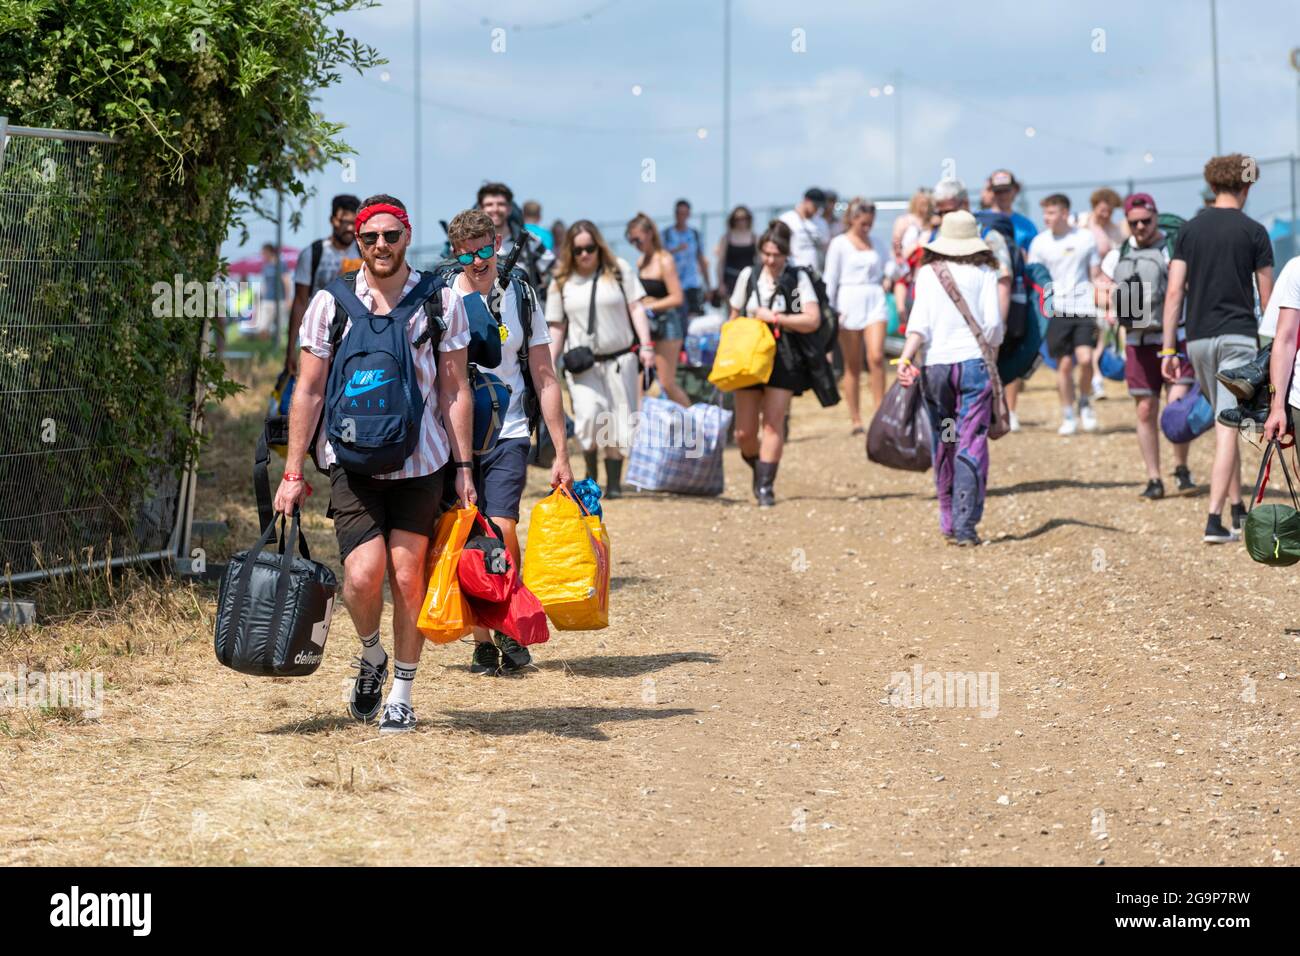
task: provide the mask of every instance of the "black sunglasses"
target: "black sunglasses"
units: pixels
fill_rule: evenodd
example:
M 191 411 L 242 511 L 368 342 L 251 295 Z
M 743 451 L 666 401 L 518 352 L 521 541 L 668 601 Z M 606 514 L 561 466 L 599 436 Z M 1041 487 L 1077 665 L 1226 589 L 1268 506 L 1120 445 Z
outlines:
M 597 250 L 597 245 L 588 245 L 580 246 L 575 244 L 572 249 L 576 255 L 594 254 Z
M 1130 226 L 1149 225 L 1153 222 L 1154 217 L 1150 216 L 1145 217 L 1131 218 L 1127 220 Z
M 365 246 L 370 247 L 375 245 L 380 235 L 383 236 L 385 243 L 392 245 L 396 244 L 404 233 L 404 229 L 395 229 L 378 232 L 357 233 L 357 237 Z

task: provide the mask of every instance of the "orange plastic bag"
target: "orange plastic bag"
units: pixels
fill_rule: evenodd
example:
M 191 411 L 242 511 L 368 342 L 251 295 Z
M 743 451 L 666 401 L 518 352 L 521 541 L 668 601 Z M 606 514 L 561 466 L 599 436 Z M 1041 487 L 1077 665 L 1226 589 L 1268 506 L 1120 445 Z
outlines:
M 610 570 L 610 540 L 601 519 L 588 513 L 574 495 L 561 486 L 537 503 L 531 512 L 523 574 L 524 584 L 541 602 L 552 624 L 559 630 L 594 630 L 608 626 Z
M 431 555 L 429 581 L 425 598 L 416 625 L 425 638 L 435 643 L 447 643 L 457 640 L 470 632 L 475 623 L 470 605 L 460 587 L 458 567 L 464 546 L 474 526 L 477 509 L 472 507 L 465 509 L 455 509 L 445 512 L 439 520 Z

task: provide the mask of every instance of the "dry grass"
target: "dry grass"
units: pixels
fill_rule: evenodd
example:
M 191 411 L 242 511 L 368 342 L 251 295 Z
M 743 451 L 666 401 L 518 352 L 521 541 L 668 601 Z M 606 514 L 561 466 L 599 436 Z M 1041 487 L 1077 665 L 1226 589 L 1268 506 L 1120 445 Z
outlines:
M 344 610 L 336 615 L 325 662 L 311 679 L 264 681 L 220 669 L 209 648 L 213 590 L 131 580 L 115 609 L 70 613 L 38 628 L 0 636 L 0 670 L 21 665 L 103 670 L 108 700 L 98 721 L 63 712 L 0 710 L 0 864 L 539 863 L 865 863 L 1274 864 L 1295 858 L 1297 684 L 1292 601 L 1300 571 L 1256 567 L 1238 549 L 1199 545 L 1204 498 L 1142 504 L 1130 404 L 1116 385 L 1099 409 L 1104 433 L 1062 441 L 1054 433 L 1052 381 L 1040 375 L 1021 403 L 1027 430 L 996 444 L 983 548 L 958 552 L 938 540 L 929 476 L 893 474 L 866 464 L 841 412 L 800 400 L 778 487 L 779 507 L 761 514 L 749 502 L 747 471 L 729 451 L 727 494 L 714 501 L 637 495 L 607 507 L 614 552 L 614 622 L 605 632 L 559 633 L 535 652 L 539 665 L 521 678 L 483 679 L 467 674 L 468 646 L 427 647 L 414 689 L 420 730 L 394 739 L 348 721 L 343 700 L 357 639 Z M 213 419 L 198 516 L 231 522 L 226 549 L 248 546 L 256 531 L 247 470 L 267 373 Z M 920 663 L 928 670 L 998 671 L 1002 703 L 995 719 L 956 709 L 906 710 L 888 706 L 889 676 Z M 321 491 L 309 501 L 312 550 L 336 563 Z M 1209 445 L 1194 445 L 1193 473 L 1207 476 Z M 524 513 L 544 490 L 533 474 Z

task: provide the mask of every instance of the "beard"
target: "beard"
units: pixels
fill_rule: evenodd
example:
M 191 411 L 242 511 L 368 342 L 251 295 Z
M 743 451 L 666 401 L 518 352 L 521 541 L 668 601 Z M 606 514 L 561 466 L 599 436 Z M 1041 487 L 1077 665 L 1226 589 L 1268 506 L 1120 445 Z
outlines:
M 368 255 L 363 256 L 367 268 L 374 277 L 382 279 L 390 277 L 398 273 L 405 264 L 405 250 L 390 250 L 387 259 L 379 259 L 377 253 L 372 252 Z

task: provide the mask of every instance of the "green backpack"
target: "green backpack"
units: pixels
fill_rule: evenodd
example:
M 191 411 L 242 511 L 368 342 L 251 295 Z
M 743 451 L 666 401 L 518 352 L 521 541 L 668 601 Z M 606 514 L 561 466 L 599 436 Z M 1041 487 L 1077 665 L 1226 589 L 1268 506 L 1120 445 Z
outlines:
M 1300 561 L 1300 505 L 1278 441 L 1272 440 L 1264 456 L 1252 500 L 1252 506 L 1246 518 L 1244 529 L 1245 544 L 1252 559 L 1260 563 L 1275 566 L 1290 566 Z M 1288 486 L 1292 504 L 1260 504 L 1268 478 L 1271 461 L 1275 452 Z

